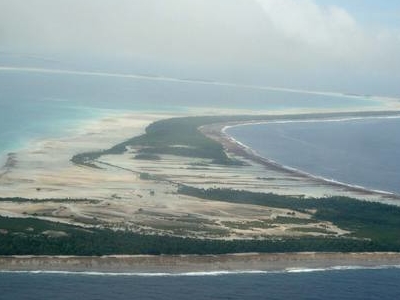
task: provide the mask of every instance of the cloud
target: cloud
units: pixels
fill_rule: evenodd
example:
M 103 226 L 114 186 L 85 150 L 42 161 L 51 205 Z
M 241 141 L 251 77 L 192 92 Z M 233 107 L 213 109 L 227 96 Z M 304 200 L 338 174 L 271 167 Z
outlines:
M 0 46 L 18 49 L 32 49 L 31 51 L 70 52 L 110 54 L 115 55 L 160 57 L 166 59 L 174 58 L 187 60 L 216 61 L 222 58 L 237 58 L 242 52 L 239 46 L 242 41 L 251 43 L 252 36 L 257 29 L 253 21 L 254 5 L 248 5 L 248 0 L 219 0 L 215 1 L 205 0 L 101 0 L 92 1 L 70 0 L 12 0 L 0 0 Z
M 0 50 L 39 54 L 70 54 L 87 58 L 106 57 L 135 60 L 143 59 L 199 66 L 212 70 L 225 69 L 228 76 L 246 79 L 265 78 L 267 84 L 279 77 L 282 83 L 272 82 L 281 85 L 293 85 L 309 76 L 309 81 L 329 81 L 338 77 L 339 84 L 354 79 L 360 81 L 369 74 L 369 82 L 376 78 L 382 82 L 399 77 L 400 59 L 400 34 L 391 28 L 377 30 L 359 23 L 356 18 L 343 8 L 336 5 L 321 5 L 318 0 L 92 0 L 0 0 Z
M 400 53 L 400 45 L 399 32 L 392 28 L 378 28 L 359 23 L 356 18 L 343 8 L 333 5 L 320 5 L 317 0 L 256 0 L 263 12 L 267 21 L 273 29 L 276 44 L 285 45 L 276 48 L 281 53 L 279 59 L 281 66 L 288 66 L 284 62 L 289 60 L 293 71 L 299 71 L 295 68 L 312 68 L 320 75 L 330 72 L 349 80 L 370 76 L 373 80 L 390 81 L 394 78 L 399 78 L 400 58 L 396 53 Z
M 175 57 L 180 59 L 237 62 L 243 60 L 248 62 L 271 58 L 278 58 L 282 52 L 292 61 L 291 56 L 296 57 L 303 52 L 318 53 L 323 59 L 336 56 L 343 58 L 347 56 L 353 58 L 374 39 L 360 27 L 352 16 L 341 7 L 318 5 L 315 0 L 150 0 L 98 0 L 94 1 L 80 0 L 12 0 L 0 0 L 0 46 L 31 49 L 39 51 L 107 53 L 117 55 L 140 55 L 159 56 L 164 58 Z
M 296 59 L 318 64 L 323 61 L 328 62 L 337 63 L 337 61 L 355 61 L 363 57 L 360 54 L 369 48 L 371 40 L 366 31 L 361 28 L 355 19 L 345 9 L 331 5 L 318 5 L 316 1 L 310 0 L 256 0 L 262 9 L 266 18 L 270 23 L 277 36 L 281 39 L 285 40 L 287 45 L 292 45 L 291 49 L 295 52 Z M 307 57 L 313 56 L 311 62 Z
M 349 35 L 354 35 L 358 33 L 358 29 L 355 20 L 343 9 L 333 6 L 319 6 L 314 1 L 308 0 L 257 0 L 263 9 L 267 17 L 276 30 L 282 33 L 286 38 L 301 41 L 311 46 L 322 47 L 330 47 L 347 39 Z

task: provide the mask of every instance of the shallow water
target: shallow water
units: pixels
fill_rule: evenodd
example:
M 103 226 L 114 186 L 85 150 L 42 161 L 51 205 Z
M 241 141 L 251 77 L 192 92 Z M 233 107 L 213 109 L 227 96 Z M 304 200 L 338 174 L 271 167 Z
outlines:
M 96 117 L 107 111 L 140 110 L 179 112 L 189 108 L 200 107 L 214 112 L 215 108 L 246 109 L 251 111 L 305 108 L 343 108 L 380 105 L 369 98 L 363 99 L 359 98 L 339 97 L 252 89 L 241 87 L 208 85 L 192 83 L 153 81 L 125 78 L 74 75 L 75 74 L 48 74 L 0 70 L 0 153 L 14 150 L 27 145 L 27 141 L 37 138 L 53 136 L 62 136 L 66 129 L 76 127 L 81 121 Z

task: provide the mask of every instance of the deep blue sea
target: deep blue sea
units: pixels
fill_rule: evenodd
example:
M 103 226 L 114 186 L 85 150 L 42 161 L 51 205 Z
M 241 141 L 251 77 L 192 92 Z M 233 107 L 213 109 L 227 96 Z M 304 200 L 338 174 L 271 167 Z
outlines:
M 231 127 L 226 132 L 264 157 L 271 159 L 280 164 L 294 168 L 311 174 L 353 185 L 363 186 L 369 189 L 386 191 L 400 194 L 400 118 L 365 118 L 367 119 L 332 121 L 291 122 L 282 122 Z
M 241 274 L 189 276 L 149 276 L 127 275 L 118 276 L 102 275 L 43 274 L 15 273 L 0 273 L 0 299 L 14 300 L 27 299 L 36 300 L 49 299 L 69 300 L 81 299 L 90 300 L 111 299 L 115 300 L 136 299 L 144 300 L 151 299 L 189 299 L 193 300 L 224 299 L 240 300 L 251 299 L 285 299 L 368 300 L 366 299 L 387 300 L 400 299 L 400 269 L 364 269 L 362 270 L 347 270 L 287 273 Z

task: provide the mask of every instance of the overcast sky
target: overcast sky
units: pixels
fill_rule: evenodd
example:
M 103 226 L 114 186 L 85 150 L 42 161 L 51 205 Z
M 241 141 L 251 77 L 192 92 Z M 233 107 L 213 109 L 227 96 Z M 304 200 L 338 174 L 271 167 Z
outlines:
M 65 56 L 109 60 L 154 62 L 171 66 L 202 69 L 202 77 L 210 70 L 210 80 L 218 74 L 226 79 L 292 87 L 317 88 L 359 92 L 388 94 L 400 96 L 400 44 L 400 1 L 394 0 L 221 0 L 14 0 L 0 0 L 0 47 L 1 55 L 22 54 L 49 57 L 60 57 Z

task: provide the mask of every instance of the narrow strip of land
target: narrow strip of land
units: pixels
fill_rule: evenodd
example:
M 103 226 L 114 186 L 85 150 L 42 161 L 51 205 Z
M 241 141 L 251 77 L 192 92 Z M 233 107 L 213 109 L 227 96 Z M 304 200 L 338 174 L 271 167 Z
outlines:
M 319 184 L 343 189 L 349 192 L 355 192 L 361 195 L 370 196 L 374 196 L 374 195 L 393 200 L 400 200 L 400 196 L 393 193 L 382 191 L 374 190 L 337 181 L 330 180 L 307 173 L 299 170 L 284 166 L 269 159 L 261 156 L 251 149 L 236 140 L 225 132 L 226 127 L 248 124 L 257 124 L 261 122 L 259 120 L 251 122 L 247 121 L 239 122 L 231 122 L 202 125 L 199 129 L 204 135 L 216 141 L 223 146 L 226 151 L 235 155 L 249 159 L 254 162 L 263 166 L 270 170 L 274 170 L 288 175 L 307 179 Z
M 125 256 L 79 256 L 0 256 L 0 271 L 56 271 L 79 272 L 135 273 L 168 273 L 173 274 L 191 272 L 220 272 L 229 271 L 233 272 L 248 271 L 300 271 L 304 269 L 335 269 L 355 267 L 371 268 L 389 266 L 400 266 L 400 253 L 323 253 L 306 252 L 308 253 L 264 254 L 257 253 L 241 254 L 211 255 L 183 255 L 153 256 L 149 255 Z

